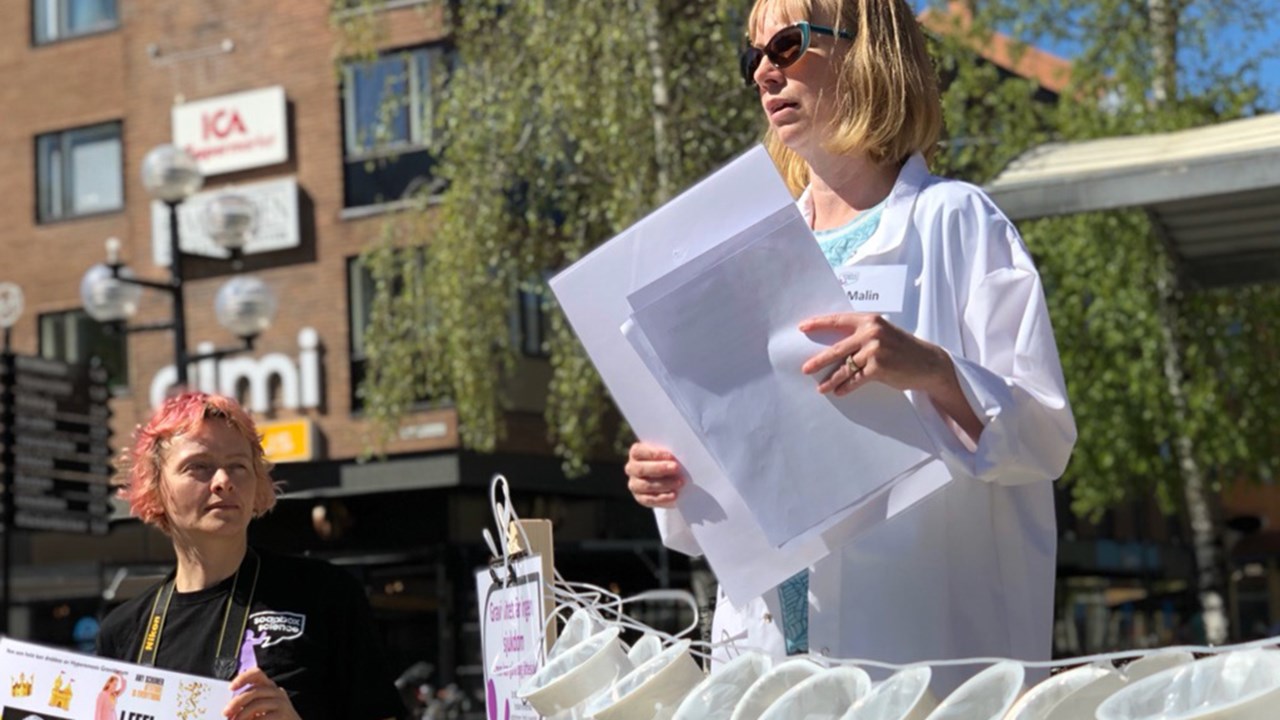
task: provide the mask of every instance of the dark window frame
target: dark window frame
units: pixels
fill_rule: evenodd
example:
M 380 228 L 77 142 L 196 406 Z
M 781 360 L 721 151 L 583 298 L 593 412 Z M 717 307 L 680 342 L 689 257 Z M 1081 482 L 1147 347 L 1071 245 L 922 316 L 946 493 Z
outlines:
M 342 132 L 343 204 L 346 211 L 400 205 L 425 184 L 434 194 L 437 179 L 434 169 L 438 147 L 434 118 L 438 100 L 435 92 L 439 69 L 450 65 L 454 58 L 451 45 L 446 40 L 383 51 L 374 60 L 344 63 L 340 73 L 339 103 Z M 362 89 L 379 95 L 378 108 L 374 119 L 367 118 L 368 108 L 361 110 Z M 383 104 L 388 96 L 405 98 L 402 106 L 389 108 Z M 381 78 L 384 89 L 374 91 L 361 85 Z M 404 71 L 398 74 L 387 67 L 397 62 Z M 378 134 L 389 129 L 390 134 L 380 138 Z
M 348 391 L 351 415 L 363 415 L 364 401 L 359 395 L 360 386 L 366 374 L 367 360 L 362 348 L 365 330 L 368 326 L 373 296 L 373 279 L 367 268 L 360 262 L 360 255 L 346 257 L 347 269 L 345 274 L 347 303 L 349 384 Z M 447 401 L 430 397 L 421 397 L 412 405 L 413 410 L 425 410 L 449 406 Z M 358 291 L 362 294 L 357 298 Z
M 37 317 L 37 340 L 38 352 L 41 357 L 77 364 L 87 363 L 91 357 L 99 356 L 108 372 L 108 386 L 114 394 L 123 394 L 129 390 L 129 358 L 127 336 L 107 329 L 105 325 L 94 320 L 81 308 L 71 308 L 66 310 L 39 313 Z M 115 341 L 119 346 L 112 352 L 97 352 L 93 341 Z M 49 334 L 54 331 L 53 323 L 58 323 L 61 327 L 57 329 L 63 336 L 57 340 L 62 346 L 53 346 L 54 340 Z M 88 347 L 67 348 L 73 342 L 79 344 L 86 333 L 89 337 L 85 343 Z M 72 328 L 66 324 L 69 319 L 77 323 L 72 339 Z
M 523 357 L 535 359 L 550 359 L 550 353 L 547 343 L 549 324 L 546 304 L 550 289 L 548 283 L 544 280 L 536 285 L 532 283 L 524 284 L 517 288 L 511 328 L 513 346 L 518 347 Z
M 121 27 L 119 0 L 109 0 L 111 19 L 77 30 L 70 27 L 67 22 L 69 15 L 68 6 L 77 0 L 31 0 L 31 43 L 38 47 L 115 31 Z M 51 31 L 46 27 L 42 27 L 42 20 L 45 16 L 40 10 L 41 6 L 46 6 L 52 3 L 57 5 L 57 27 Z
M 122 212 L 126 206 L 124 135 L 122 121 L 113 120 L 105 122 L 41 133 L 35 137 L 34 150 L 35 154 L 36 222 L 40 225 Z M 115 139 L 118 156 L 118 178 L 119 201 L 113 205 L 80 212 L 74 210 L 75 180 L 70 152 L 78 141 L 99 141 Z

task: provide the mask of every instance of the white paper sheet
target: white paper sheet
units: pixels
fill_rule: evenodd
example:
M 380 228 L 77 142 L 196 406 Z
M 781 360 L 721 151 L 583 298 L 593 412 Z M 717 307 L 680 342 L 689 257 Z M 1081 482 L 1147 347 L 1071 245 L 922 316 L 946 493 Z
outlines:
M 798 209 L 764 148 L 757 146 L 552 278 L 550 287 L 618 406 L 640 438 L 669 448 L 682 464 L 692 482 L 681 493 L 676 512 L 686 521 L 729 599 L 738 605 L 756 598 L 863 531 L 901 511 L 950 480 L 941 462 L 926 463 L 922 471 L 897 487 L 914 487 L 909 497 L 899 495 L 895 489 L 831 519 L 818 528 L 822 535 L 810 534 L 778 548 L 771 543 L 742 498 L 620 329 L 632 313 L 627 296 L 763 222 L 787 222 L 786 216 L 799 217 Z
M 849 311 L 849 301 L 799 213 L 792 210 L 781 223 L 772 219 L 716 247 L 714 263 L 690 262 L 629 296 L 635 326 L 625 333 L 746 503 L 772 545 L 780 547 L 823 525 L 833 516 L 882 492 L 908 471 L 934 455 L 934 446 L 904 393 L 874 382 L 845 397 L 818 394 L 816 377 L 802 374 L 800 365 L 827 346 L 822 338 L 806 336 L 796 328 L 802 320 L 816 315 Z

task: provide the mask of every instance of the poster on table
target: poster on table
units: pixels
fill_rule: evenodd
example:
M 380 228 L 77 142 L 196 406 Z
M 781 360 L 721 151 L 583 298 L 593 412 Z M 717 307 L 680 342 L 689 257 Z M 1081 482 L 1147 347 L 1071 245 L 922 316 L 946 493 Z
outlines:
M 232 695 L 227 682 L 106 659 L 4 638 L 0 642 L 0 674 L 5 683 L 0 720 L 219 720 Z
M 517 696 L 518 689 L 539 669 L 542 652 L 544 616 L 542 572 L 540 556 L 533 555 L 514 560 L 508 566 L 502 563 L 476 573 L 486 689 L 487 720 L 539 720 L 538 712 Z

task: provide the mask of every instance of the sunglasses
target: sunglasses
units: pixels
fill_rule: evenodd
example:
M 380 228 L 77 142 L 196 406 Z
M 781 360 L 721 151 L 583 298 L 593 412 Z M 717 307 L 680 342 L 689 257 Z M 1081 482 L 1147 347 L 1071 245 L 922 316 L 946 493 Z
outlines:
M 814 25 L 806 21 L 800 21 L 778 31 L 765 44 L 763 48 L 754 47 L 748 40 L 740 56 L 740 67 L 744 81 L 748 87 L 755 86 L 754 74 L 766 56 L 774 67 L 782 69 L 790 66 L 799 60 L 810 47 L 812 33 L 853 40 L 853 34 L 844 30 L 837 31 L 832 28 Z

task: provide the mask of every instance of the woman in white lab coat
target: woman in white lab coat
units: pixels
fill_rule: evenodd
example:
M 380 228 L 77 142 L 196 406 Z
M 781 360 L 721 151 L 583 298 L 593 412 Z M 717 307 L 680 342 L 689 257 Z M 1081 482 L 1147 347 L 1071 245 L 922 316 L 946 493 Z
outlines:
M 915 505 L 851 540 L 805 572 L 757 599 L 735 606 L 720 595 L 712 639 L 781 656 L 805 652 L 899 663 L 990 656 L 1043 660 L 1050 656 L 1057 527 L 1051 484 L 1065 469 L 1076 435 L 1039 276 L 1016 229 L 978 188 L 929 175 L 925 158 L 937 144 L 942 124 L 936 77 L 911 6 L 906 0 L 758 0 L 750 15 L 743 78 L 757 88 L 768 125 L 766 143 L 850 297 L 853 312 L 809 319 L 798 331 L 841 337 L 801 368 L 814 377 L 817 392 L 844 395 L 874 381 L 906 392 L 938 449 L 938 458 L 916 471 L 913 482 L 940 488 Z M 675 505 L 686 479 L 676 458 L 660 447 L 640 441 L 632 446 L 626 468 L 630 490 L 640 504 L 656 509 L 665 543 L 685 553 L 701 553 Z M 935 671 L 935 691 L 947 692 L 981 666 Z M 849 473 L 857 473 L 858 459 L 850 456 Z

